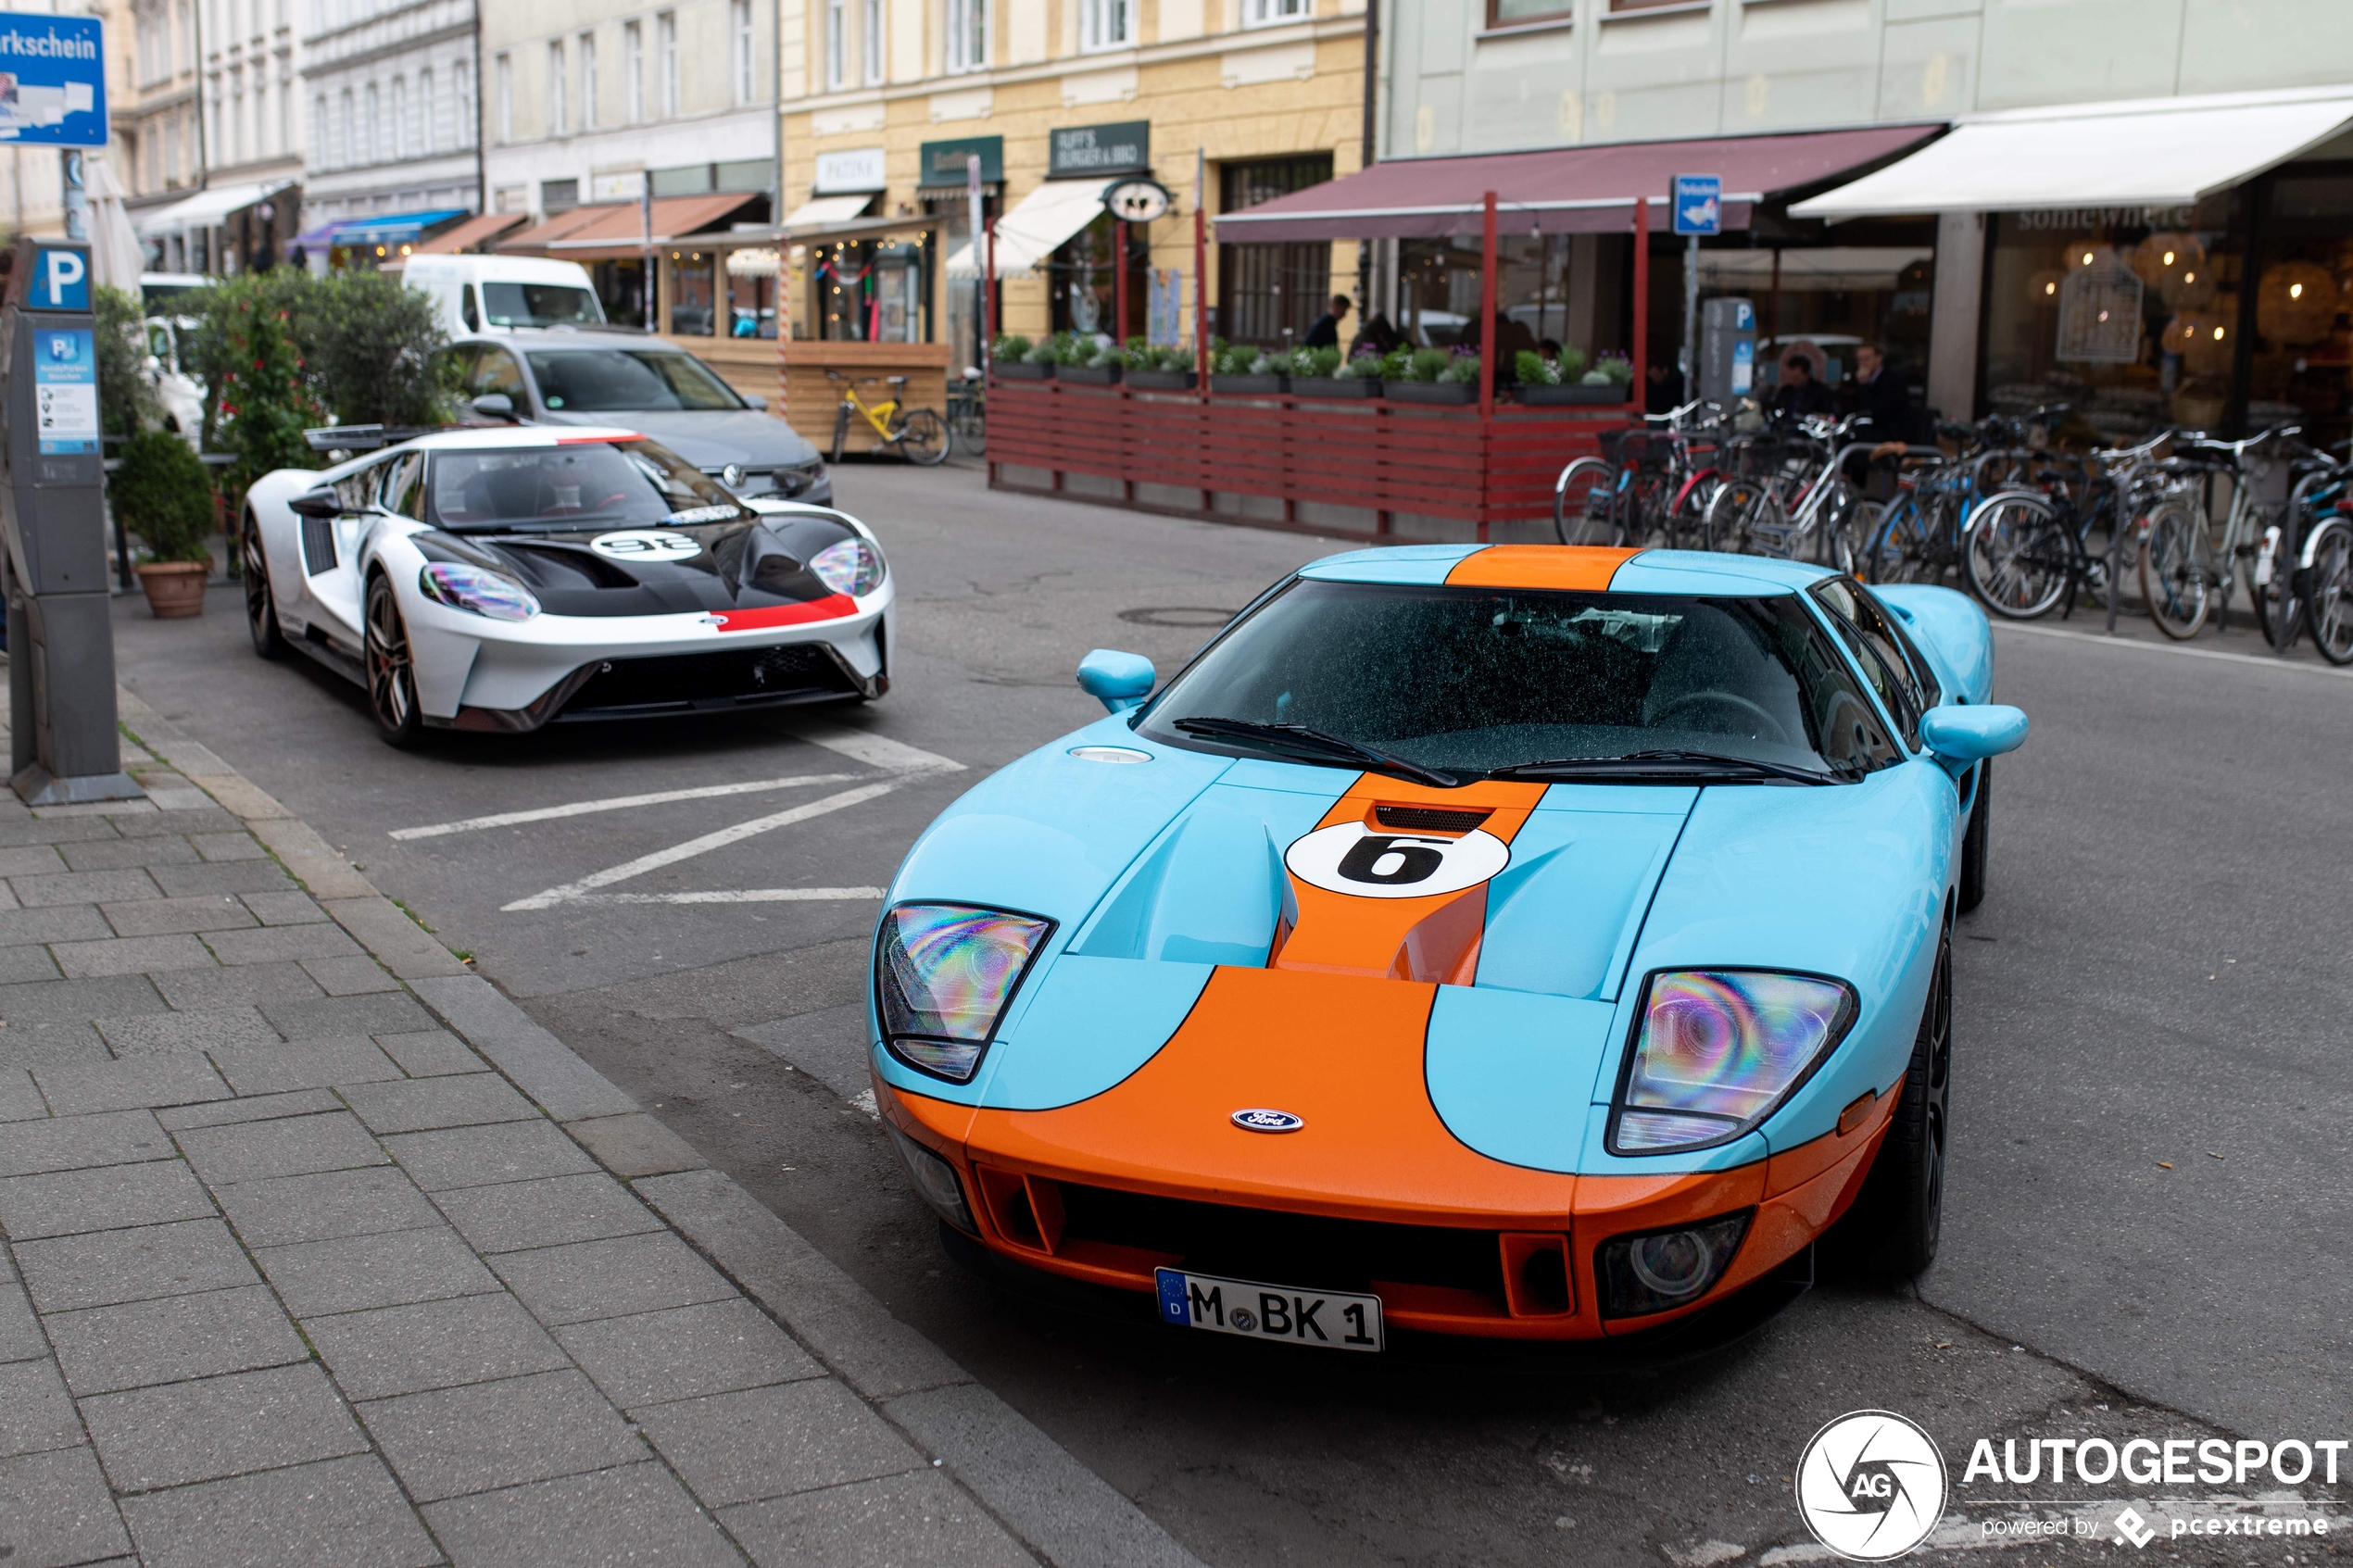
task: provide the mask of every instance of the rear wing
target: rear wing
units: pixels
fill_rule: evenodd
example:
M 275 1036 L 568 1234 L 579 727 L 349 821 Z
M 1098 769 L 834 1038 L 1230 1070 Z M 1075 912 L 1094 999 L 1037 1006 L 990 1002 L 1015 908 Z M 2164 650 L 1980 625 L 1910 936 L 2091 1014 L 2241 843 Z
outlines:
M 306 442 L 313 451 L 355 453 L 376 450 L 426 434 L 448 426 L 421 427 L 371 423 L 308 428 L 303 433 Z

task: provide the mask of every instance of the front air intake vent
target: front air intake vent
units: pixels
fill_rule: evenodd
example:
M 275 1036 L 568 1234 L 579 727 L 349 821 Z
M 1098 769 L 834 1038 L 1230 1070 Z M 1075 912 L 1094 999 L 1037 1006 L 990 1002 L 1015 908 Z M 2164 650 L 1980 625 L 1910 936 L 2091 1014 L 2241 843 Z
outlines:
M 1466 809 L 1384 804 L 1375 807 L 1375 816 L 1380 826 L 1392 830 L 1466 834 L 1479 827 L 1493 812 L 1490 809 Z

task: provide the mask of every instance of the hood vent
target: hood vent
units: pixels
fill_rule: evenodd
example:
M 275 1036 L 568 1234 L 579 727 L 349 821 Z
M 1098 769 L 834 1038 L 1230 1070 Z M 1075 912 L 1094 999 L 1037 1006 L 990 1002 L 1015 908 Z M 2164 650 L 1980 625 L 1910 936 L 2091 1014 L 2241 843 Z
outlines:
M 1375 818 L 1381 827 L 1397 831 L 1467 834 L 1479 827 L 1492 813 L 1492 809 L 1465 809 L 1410 805 L 1379 804 L 1375 807 Z

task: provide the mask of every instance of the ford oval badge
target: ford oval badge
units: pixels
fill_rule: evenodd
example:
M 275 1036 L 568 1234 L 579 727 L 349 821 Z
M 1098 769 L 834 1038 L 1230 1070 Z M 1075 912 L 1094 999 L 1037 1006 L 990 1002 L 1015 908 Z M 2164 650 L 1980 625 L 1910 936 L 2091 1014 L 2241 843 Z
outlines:
M 1231 1113 L 1230 1120 L 1235 1125 L 1245 1130 L 1263 1133 L 1287 1133 L 1298 1131 L 1305 1124 L 1302 1117 L 1290 1112 L 1273 1109 L 1254 1108 L 1239 1110 Z

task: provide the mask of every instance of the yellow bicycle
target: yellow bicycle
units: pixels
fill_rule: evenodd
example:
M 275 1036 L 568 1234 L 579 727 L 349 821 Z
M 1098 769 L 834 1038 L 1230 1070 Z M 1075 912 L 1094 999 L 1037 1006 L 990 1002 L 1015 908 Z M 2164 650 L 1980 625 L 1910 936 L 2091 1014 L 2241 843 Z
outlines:
M 951 441 L 947 424 L 937 411 L 926 408 L 906 408 L 901 403 L 907 377 L 852 379 L 828 370 L 828 378 L 842 384 L 842 397 L 837 408 L 831 461 L 841 462 L 853 414 L 863 419 L 873 429 L 883 450 L 894 451 L 918 466 L 937 466 L 948 457 Z M 886 380 L 891 390 L 888 397 L 871 405 L 860 396 L 858 387 Z

